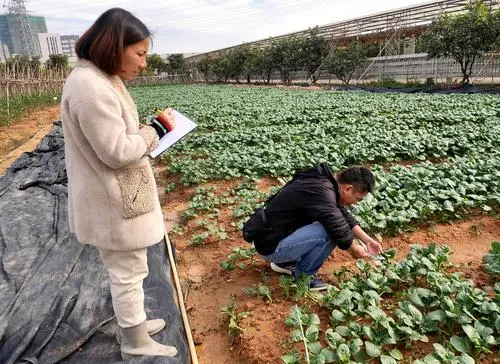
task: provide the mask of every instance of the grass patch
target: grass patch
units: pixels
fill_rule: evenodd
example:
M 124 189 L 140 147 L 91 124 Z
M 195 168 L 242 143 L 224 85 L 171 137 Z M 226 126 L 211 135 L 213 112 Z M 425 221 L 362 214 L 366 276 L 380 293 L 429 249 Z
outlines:
M 24 95 L 14 96 L 9 99 L 9 108 L 7 105 L 7 97 L 0 97 L 0 126 L 4 126 L 15 120 L 20 118 L 24 113 L 41 106 L 59 105 L 61 93 L 59 92 L 48 92 L 38 95 Z

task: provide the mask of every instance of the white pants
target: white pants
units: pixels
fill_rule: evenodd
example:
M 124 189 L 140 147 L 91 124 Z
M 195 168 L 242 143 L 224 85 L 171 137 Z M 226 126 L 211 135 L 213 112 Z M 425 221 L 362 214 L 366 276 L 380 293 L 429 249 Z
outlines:
M 148 276 L 147 253 L 147 248 L 140 249 L 129 251 L 120 251 L 103 249 L 99 248 L 100 257 L 109 274 L 113 308 L 117 319 L 118 325 L 123 328 L 135 327 L 146 320 L 146 316 L 144 308 L 144 301 L 143 280 Z

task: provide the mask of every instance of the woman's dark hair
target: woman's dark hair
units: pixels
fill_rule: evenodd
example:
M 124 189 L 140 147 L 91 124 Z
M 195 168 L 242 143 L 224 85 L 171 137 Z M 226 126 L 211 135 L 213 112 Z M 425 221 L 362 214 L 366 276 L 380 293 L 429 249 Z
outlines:
M 364 167 L 354 166 L 341 171 L 337 175 L 337 180 L 339 184 L 348 184 L 353 185 L 355 190 L 362 193 L 367 192 L 372 192 L 374 188 L 375 184 L 375 178 L 373 174 L 370 169 Z
M 113 8 L 103 13 L 96 21 L 79 39 L 76 44 L 75 49 L 78 57 L 86 59 L 92 62 L 102 70 L 109 74 L 113 75 L 119 72 L 125 47 L 144 40 L 150 37 L 151 33 L 147 27 L 138 19 L 129 12 L 120 8 Z

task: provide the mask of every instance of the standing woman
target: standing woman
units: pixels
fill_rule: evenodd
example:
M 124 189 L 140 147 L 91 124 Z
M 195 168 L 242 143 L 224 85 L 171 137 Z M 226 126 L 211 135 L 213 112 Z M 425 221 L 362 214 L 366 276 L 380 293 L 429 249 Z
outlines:
M 68 179 L 68 209 L 70 230 L 76 234 L 79 241 L 97 247 L 102 261 L 109 273 L 113 307 L 122 335 L 121 351 L 123 359 L 144 355 L 153 356 L 174 356 L 178 353 L 175 347 L 159 344 L 149 336 L 164 329 L 165 321 L 160 319 L 147 321 L 144 306 L 143 281 L 148 274 L 147 247 L 160 242 L 164 236 L 164 223 L 152 169 L 148 159 L 149 152 L 156 147 L 159 137 L 173 128 L 174 122 L 171 109 L 167 109 L 156 118 L 153 126 L 140 126 L 137 108 L 123 82 L 130 80 L 145 68 L 151 33 L 146 26 L 129 12 L 118 7 L 104 12 L 76 43 L 77 64 L 65 83 L 61 105 L 61 113 L 65 142 L 65 157 Z

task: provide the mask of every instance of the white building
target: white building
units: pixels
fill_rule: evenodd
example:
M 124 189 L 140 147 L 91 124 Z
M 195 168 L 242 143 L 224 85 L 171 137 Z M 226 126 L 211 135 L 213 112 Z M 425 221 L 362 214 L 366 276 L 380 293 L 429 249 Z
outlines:
M 62 35 L 55 33 L 38 33 L 38 37 L 40 45 L 41 53 L 41 62 L 44 63 L 48 60 L 49 56 L 55 54 L 63 54 L 68 56 L 68 63 L 73 65 L 76 61 L 75 45 L 80 36 L 76 35 Z
M 9 50 L 7 45 L 2 43 L 0 40 L 0 62 L 6 61 L 10 56 Z
M 60 38 L 61 38 L 62 48 L 62 53 L 68 55 L 69 58 L 76 58 L 75 47 L 77 40 L 78 42 L 79 36 L 77 35 L 61 35 Z
M 49 56 L 55 54 L 63 54 L 63 49 L 60 35 L 56 33 L 38 33 L 38 37 L 40 45 L 41 53 L 41 57 L 40 62 L 44 63 L 48 60 Z

